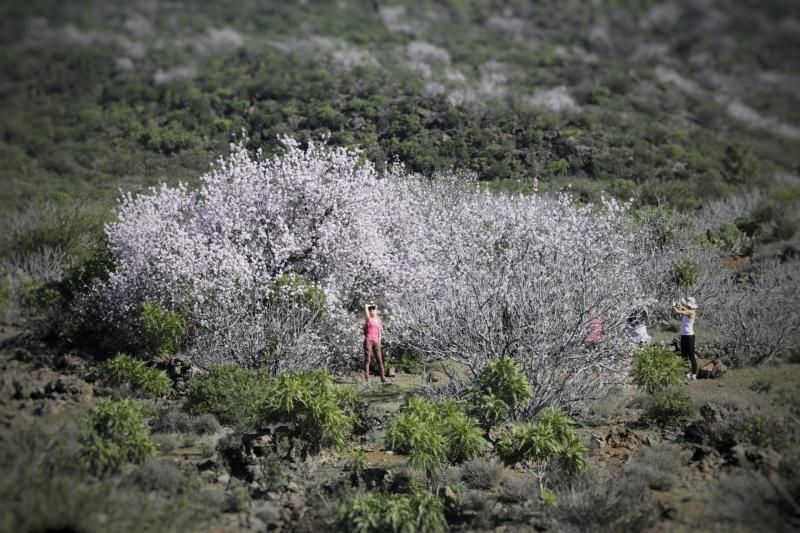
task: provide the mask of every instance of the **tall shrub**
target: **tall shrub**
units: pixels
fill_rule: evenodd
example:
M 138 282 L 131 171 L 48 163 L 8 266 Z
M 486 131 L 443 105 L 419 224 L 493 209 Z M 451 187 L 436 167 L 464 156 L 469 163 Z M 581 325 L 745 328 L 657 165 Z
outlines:
M 634 383 L 649 393 L 653 393 L 667 387 L 681 383 L 683 372 L 683 362 L 677 355 L 668 351 L 664 347 L 652 345 L 636 350 L 632 374 Z

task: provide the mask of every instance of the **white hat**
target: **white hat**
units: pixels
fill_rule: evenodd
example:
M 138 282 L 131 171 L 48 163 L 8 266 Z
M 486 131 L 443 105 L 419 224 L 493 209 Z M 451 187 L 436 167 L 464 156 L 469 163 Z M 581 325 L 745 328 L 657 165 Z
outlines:
M 692 309 L 697 309 L 699 305 L 697 305 L 694 297 L 688 297 L 684 299 L 684 305 L 689 308 Z

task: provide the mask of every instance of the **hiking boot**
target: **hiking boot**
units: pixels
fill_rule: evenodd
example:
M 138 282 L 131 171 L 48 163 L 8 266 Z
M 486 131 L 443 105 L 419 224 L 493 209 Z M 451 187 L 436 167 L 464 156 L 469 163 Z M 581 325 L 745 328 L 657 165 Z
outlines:
M 687 373 L 686 376 L 686 383 L 689 384 L 693 379 L 693 374 L 689 373 Z

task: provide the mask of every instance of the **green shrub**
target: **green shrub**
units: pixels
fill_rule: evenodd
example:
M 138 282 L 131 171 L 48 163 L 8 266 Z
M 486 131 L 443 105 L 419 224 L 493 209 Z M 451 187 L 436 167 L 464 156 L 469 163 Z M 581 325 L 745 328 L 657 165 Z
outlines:
M 385 437 L 388 448 L 409 455 L 409 462 L 413 467 L 422 468 L 428 471 L 441 467 L 448 463 L 460 462 L 481 455 L 486 447 L 486 442 L 476 421 L 465 414 L 462 407 L 457 403 L 449 400 L 442 402 L 432 402 L 420 396 L 414 396 L 389 421 Z
M 164 309 L 157 305 L 150 302 L 146 302 L 142 304 L 139 320 L 139 324 L 141 331 L 141 341 L 148 352 L 154 354 L 170 355 L 176 353 L 181 346 L 185 335 L 185 318 L 181 313 Z
M 207 374 L 190 383 L 189 389 L 184 404 L 189 413 L 196 415 L 213 414 L 222 424 L 238 426 L 254 426 L 259 416 L 261 407 L 271 393 L 269 377 L 264 373 L 245 370 L 233 363 L 212 367 Z
M 98 473 L 114 472 L 125 462 L 140 462 L 155 453 L 155 447 L 151 440 L 141 411 L 132 400 L 122 400 L 118 401 L 101 399 L 81 420 L 81 430 L 80 441 L 82 458 L 91 470 Z
M 655 424 L 660 427 L 673 427 L 679 425 L 693 415 L 695 408 L 690 395 L 686 389 L 682 387 L 669 387 L 658 390 L 646 398 L 643 411 L 641 416 L 644 421 Z
M 550 425 L 541 420 L 537 420 L 515 427 L 512 433 L 498 442 L 496 450 L 498 455 L 506 466 L 512 466 L 518 463 L 530 461 L 538 463 L 545 463 L 557 456 L 562 451 L 562 444 L 556 437 L 556 433 Z
M 483 429 L 488 429 L 507 419 L 512 409 L 530 399 L 533 394 L 533 390 L 525 375 L 520 371 L 515 360 L 509 357 L 499 357 L 490 361 L 481 373 L 469 393 L 469 398 L 472 405 L 472 411 L 479 420 Z
M 359 402 L 357 392 L 351 387 L 337 387 L 329 373 L 322 370 L 293 374 L 285 374 L 276 378 L 271 387 L 271 392 L 264 403 L 259 415 L 259 422 L 263 425 L 284 422 L 293 424 L 294 429 L 293 433 L 305 441 L 304 453 L 317 452 L 323 447 L 343 448 L 349 433 L 358 417 L 353 410 Z
M 680 259 L 673 266 L 673 276 L 677 285 L 681 288 L 687 291 L 692 291 L 694 288 L 699 278 L 699 266 L 693 261 L 686 259 Z
M 540 413 L 533 421 L 516 426 L 511 433 L 499 441 L 495 449 L 498 456 L 507 467 L 519 463 L 531 462 L 535 464 L 540 485 L 540 492 L 544 487 L 544 477 L 549 463 L 555 460 L 560 464 L 564 472 L 573 475 L 583 471 L 587 467 L 586 457 L 589 451 L 577 438 L 574 432 L 574 422 L 562 412 L 552 407 Z
M 653 393 L 671 385 L 676 385 L 682 383 L 683 367 L 683 361 L 674 354 L 659 346 L 647 346 L 636 351 L 632 374 L 634 383 L 649 393 Z
M 171 388 L 172 382 L 164 371 L 147 367 L 143 361 L 134 358 L 126 354 L 121 353 L 105 364 L 105 372 L 106 380 L 113 386 L 128 384 L 148 397 L 155 398 L 161 397 L 167 394 Z
M 356 496 L 341 505 L 336 513 L 335 528 L 339 531 L 350 533 L 382 533 L 387 532 L 398 533 L 427 532 L 432 533 L 443 532 L 447 530 L 443 506 L 439 499 L 426 491 L 418 491 L 411 494 L 390 494 L 370 493 Z

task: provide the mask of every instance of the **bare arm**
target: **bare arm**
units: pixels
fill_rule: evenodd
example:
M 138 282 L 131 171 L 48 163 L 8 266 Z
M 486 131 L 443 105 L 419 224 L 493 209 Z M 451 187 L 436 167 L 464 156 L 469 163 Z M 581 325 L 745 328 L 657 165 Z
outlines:
M 673 306 L 672 307 L 673 311 L 680 315 L 683 315 L 688 316 L 691 318 L 693 314 L 693 311 L 680 306 L 673 302 Z
M 369 313 L 368 305 L 366 302 L 364 305 L 364 314 L 365 320 L 368 320 L 370 316 Z

